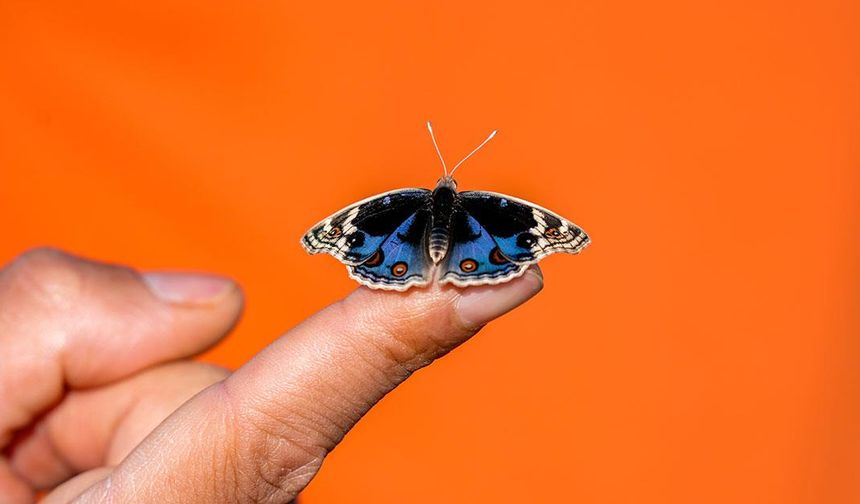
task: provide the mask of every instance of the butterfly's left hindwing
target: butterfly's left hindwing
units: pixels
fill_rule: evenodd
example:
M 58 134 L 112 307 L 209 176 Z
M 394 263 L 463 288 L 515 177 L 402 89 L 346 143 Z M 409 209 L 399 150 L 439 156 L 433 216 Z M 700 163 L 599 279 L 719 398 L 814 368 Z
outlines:
M 431 191 L 424 189 L 401 189 L 377 195 L 349 206 L 318 223 L 305 234 L 301 242 L 305 249 L 312 254 L 323 252 L 328 253 L 348 265 L 358 265 L 370 259 L 380 248 L 388 237 L 408 219 L 427 203 Z

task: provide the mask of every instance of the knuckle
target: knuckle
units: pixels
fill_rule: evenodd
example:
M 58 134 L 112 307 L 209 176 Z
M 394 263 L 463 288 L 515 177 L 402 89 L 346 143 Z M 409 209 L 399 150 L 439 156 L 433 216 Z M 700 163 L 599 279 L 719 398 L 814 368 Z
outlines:
M 3 272 L 3 283 L 17 294 L 16 298 L 21 298 L 40 301 L 54 308 L 60 308 L 67 307 L 70 302 L 77 298 L 83 287 L 84 275 L 78 260 L 56 249 L 50 248 L 37 248 L 25 252 L 16 258 Z

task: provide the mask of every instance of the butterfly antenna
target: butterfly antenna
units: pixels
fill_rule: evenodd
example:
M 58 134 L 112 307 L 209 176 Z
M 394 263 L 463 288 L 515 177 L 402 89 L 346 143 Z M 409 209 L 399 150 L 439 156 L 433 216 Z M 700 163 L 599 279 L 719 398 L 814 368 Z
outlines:
M 454 173 L 457 169 L 462 164 L 479 150 L 495 136 L 498 130 L 493 130 L 490 134 L 485 140 L 466 156 L 455 165 L 450 174 L 453 178 Z
M 448 175 L 446 164 L 438 146 L 430 121 L 427 121 L 426 125 L 430 134 L 434 147 L 443 167 L 446 178 Z

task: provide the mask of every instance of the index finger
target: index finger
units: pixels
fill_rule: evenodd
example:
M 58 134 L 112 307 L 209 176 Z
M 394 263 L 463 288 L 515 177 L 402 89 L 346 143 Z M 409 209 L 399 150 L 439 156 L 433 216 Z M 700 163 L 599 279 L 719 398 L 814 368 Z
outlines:
M 481 326 L 526 301 L 542 288 L 542 278 L 535 267 L 507 284 L 457 289 L 435 285 L 406 293 L 376 292 L 362 287 L 342 301 L 329 306 L 279 338 L 224 381 L 201 392 L 168 418 L 102 481 L 85 490 L 76 502 L 128 501 L 159 502 L 285 502 L 294 497 L 316 474 L 325 456 L 370 407 L 413 372 L 470 338 Z M 66 483 L 81 491 L 92 482 L 72 482 Z

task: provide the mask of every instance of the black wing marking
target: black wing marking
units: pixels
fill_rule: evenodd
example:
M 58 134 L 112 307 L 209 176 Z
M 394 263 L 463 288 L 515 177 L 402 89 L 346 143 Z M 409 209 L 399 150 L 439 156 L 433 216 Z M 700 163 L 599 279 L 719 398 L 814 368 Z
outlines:
M 301 243 L 309 253 L 314 254 L 322 252 L 329 253 L 345 264 L 356 265 L 368 260 L 394 231 L 421 208 L 429 204 L 430 190 L 417 188 L 396 190 L 376 195 L 348 206 L 316 224 L 303 236 Z

